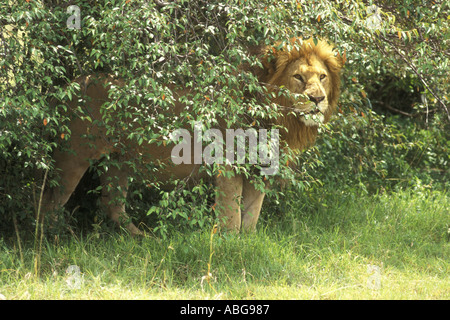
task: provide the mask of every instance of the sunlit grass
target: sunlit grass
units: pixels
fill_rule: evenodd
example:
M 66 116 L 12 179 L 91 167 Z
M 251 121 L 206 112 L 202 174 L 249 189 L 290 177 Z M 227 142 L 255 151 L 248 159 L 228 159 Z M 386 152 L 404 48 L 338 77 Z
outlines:
M 253 234 L 231 235 L 216 234 L 211 238 L 210 230 L 187 233 L 181 232 L 173 234 L 166 240 L 154 238 L 132 239 L 123 233 L 95 234 L 58 242 L 47 240 L 42 253 L 40 277 L 33 277 L 33 252 L 25 244 L 22 261 L 15 244 L 0 243 L 0 293 L 8 299 L 450 299 L 450 277 L 449 273 L 450 249 L 448 230 L 450 199 L 445 193 L 426 194 L 403 192 L 399 194 L 358 197 L 349 194 L 311 195 L 317 200 L 306 207 L 301 205 L 305 199 L 292 202 L 292 209 L 283 216 L 266 214 L 266 221 L 262 221 L 259 230 Z M 66 271 L 70 265 L 77 265 L 80 269 L 78 286 L 73 286 Z M 211 274 L 207 275 L 209 261 Z

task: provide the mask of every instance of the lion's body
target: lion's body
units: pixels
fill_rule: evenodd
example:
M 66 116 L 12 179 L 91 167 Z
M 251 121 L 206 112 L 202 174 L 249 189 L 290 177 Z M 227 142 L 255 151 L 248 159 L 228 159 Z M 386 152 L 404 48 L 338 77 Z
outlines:
M 294 94 L 306 94 L 312 102 L 299 97 L 294 101 L 284 97 L 275 98 L 274 102 L 286 108 L 284 113 L 276 122 L 288 129 L 280 135 L 292 149 L 302 149 L 314 142 L 317 132 L 318 122 L 327 122 L 336 105 L 339 94 L 339 71 L 341 67 L 339 60 L 333 53 L 332 48 L 324 42 L 320 42 L 315 46 L 312 40 L 304 41 L 301 46 L 298 39 L 291 43 L 300 47 L 290 50 L 284 49 L 276 50 L 271 47 L 261 47 L 255 53 L 260 57 L 263 67 L 252 70 L 262 84 L 267 86 L 268 91 L 278 90 L 282 85 Z M 47 190 L 44 195 L 43 212 L 49 212 L 65 204 L 90 165 L 92 160 L 96 160 L 107 154 L 111 154 L 121 151 L 114 148 L 105 130 L 94 124 L 103 119 L 99 108 L 108 101 L 108 90 L 110 85 L 121 86 L 124 82 L 107 75 L 81 77 L 76 80 L 81 86 L 81 96 L 89 97 L 90 122 L 77 116 L 70 122 L 71 137 L 69 143 L 73 153 L 56 150 L 54 158 L 61 177 L 61 187 Z M 231 178 L 226 175 L 220 175 L 214 179 L 218 189 L 216 203 L 221 209 L 221 215 L 226 218 L 226 227 L 231 230 L 254 229 L 259 216 L 265 193 L 255 189 L 251 181 L 240 175 L 235 175 Z M 168 146 L 144 143 L 132 145 L 127 149 L 143 154 L 149 161 L 170 164 L 172 146 Z M 181 179 L 194 174 L 199 174 L 199 164 L 172 164 L 159 171 L 157 179 L 161 181 L 169 181 L 176 178 Z M 108 214 L 114 221 L 119 222 L 119 218 L 125 215 L 124 203 L 114 203 L 118 191 L 110 191 L 103 187 L 102 199 Z M 112 190 L 120 190 L 126 197 L 127 183 L 129 173 L 125 168 L 117 169 L 113 166 L 101 177 L 103 185 L 115 181 L 120 188 Z M 186 107 L 175 98 L 173 115 L 178 114 Z M 133 235 L 141 232 L 130 222 L 127 227 Z M 71 111 L 76 109 L 75 98 L 69 106 Z M 185 94 L 185 90 L 174 94 L 181 96 Z M 95 139 L 86 139 L 86 133 Z

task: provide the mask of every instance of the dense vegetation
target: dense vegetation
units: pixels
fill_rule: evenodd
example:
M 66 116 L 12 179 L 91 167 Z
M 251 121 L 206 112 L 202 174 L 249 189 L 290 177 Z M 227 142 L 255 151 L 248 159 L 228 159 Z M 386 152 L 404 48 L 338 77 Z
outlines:
M 51 151 L 69 139 L 64 102 L 73 99 L 78 89 L 71 81 L 79 76 L 100 72 L 112 73 L 129 81 L 124 88 L 111 92 L 121 119 L 112 121 L 105 112 L 104 123 L 125 153 L 127 145 L 121 137 L 142 143 L 143 138 L 164 144 L 168 131 L 156 136 L 151 128 L 168 128 L 168 118 L 148 110 L 169 110 L 173 96 L 168 84 L 191 87 L 197 93 L 191 97 L 193 108 L 201 115 L 197 118 L 211 124 L 212 115 L 226 115 L 232 124 L 245 128 L 251 126 L 254 119 L 277 115 L 263 104 L 247 95 L 248 91 L 262 93 L 252 74 L 236 72 L 243 63 L 256 63 L 246 55 L 248 46 L 287 40 L 293 36 L 326 38 L 333 42 L 344 61 L 342 95 L 337 113 L 328 125 L 321 127 L 317 145 L 301 154 L 294 170 L 282 162 L 282 175 L 291 182 L 291 186 L 273 188 L 263 214 L 266 224 L 281 219 L 287 213 L 296 215 L 333 205 L 332 197 L 359 199 L 406 192 L 448 203 L 450 144 L 449 82 L 450 40 L 450 10 L 448 1 L 378 1 L 338 0 L 257 1 L 253 0 L 211 1 L 194 0 L 156 1 L 143 0 L 17 1 L 11 0 L 0 5 L 0 234 L 21 244 L 15 237 L 33 233 L 43 185 L 58 183 L 52 168 Z M 184 227 L 209 228 L 214 221 L 208 196 L 212 189 L 207 183 L 191 189 L 179 188 L 171 192 L 160 191 L 156 182 L 140 175 L 140 159 L 136 157 L 128 163 L 137 169 L 128 203 L 129 213 L 146 224 L 155 235 L 164 237 Z M 85 230 L 93 232 L 103 218 L 96 203 L 99 191 L 96 178 L 113 159 L 106 159 L 83 179 L 83 188 L 79 188 L 67 208 L 62 231 Z M 449 212 L 444 208 L 439 211 L 447 217 L 437 219 L 439 240 L 444 242 Z M 131 119 L 141 125 L 142 130 L 123 130 L 124 119 Z M 132 99 L 139 108 L 126 109 Z M 213 166 L 209 170 L 213 176 L 220 168 Z M 52 99 L 58 101 L 57 108 L 48 102 Z M 238 170 L 249 170 L 244 164 Z M 193 124 L 196 119 L 183 120 Z

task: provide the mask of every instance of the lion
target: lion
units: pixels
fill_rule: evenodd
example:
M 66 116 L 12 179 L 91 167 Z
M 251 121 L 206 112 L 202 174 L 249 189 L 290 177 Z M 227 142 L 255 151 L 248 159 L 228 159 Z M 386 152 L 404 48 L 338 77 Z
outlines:
M 280 125 L 286 129 L 281 131 L 280 138 L 293 150 L 301 150 L 314 143 L 318 132 L 319 125 L 328 121 L 336 107 L 340 92 L 340 70 L 342 66 L 342 59 L 325 40 L 314 41 L 294 38 L 289 45 L 261 46 L 249 50 L 250 54 L 255 55 L 261 60 L 261 66 L 249 68 L 269 93 L 286 88 L 293 94 L 288 96 L 275 94 L 271 100 L 281 107 L 281 115 L 269 125 Z M 55 168 L 60 174 L 60 186 L 45 189 L 42 213 L 49 213 L 65 205 L 91 163 L 107 155 L 118 153 L 107 134 L 95 123 L 102 120 L 100 109 L 109 101 L 108 92 L 111 85 L 120 86 L 125 82 L 110 75 L 92 75 L 81 77 L 75 80 L 80 86 L 82 96 L 89 97 L 90 121 L 80 116 L 74 116 L 69 125 L 71 136 L 69 142 L 71 151 L 57 149 L 54 153 Z M 220 211 L 219 215 L 225 229 L 238 232 L 242 230 L 255 230 L 265 195 L 263 191 L 257 190 L 252 182 L 241 174 L 228 175 L 224 174 L 213 177 L 217 190 L 215 202 Z M 126 217 L 125 204 L 114 200 L 121 196 L 126 198 L 129 170 L 123 167 L 120 170 L 112 165 L 107 172 L 101 176 L 102 185 L 116 183 L 118 188 L 102 188 L 101 200 L 109 217 L 119 225 Z M 168 146 L 144 143 L 133 147 L 135 151 L 157 160 L 170 159 L 172 149 Z M 181 164 L 170 166 L 160 173 L 158 179 L 165 181 L 175 178 L 182 179 L 198 171 L 198 165 Z M 141 230 L 128 221 L 126 227 L 132 235 L 142 234 Z M 186 106 L 175 98 L 174 114 L 179 114 Z M 69 104 L 69 111 L 77 108 L 77 99 L 73 99 Z M 99 137 L 93 140 L 86 138 L 86 134 Z M 175 96 L 183 96 L 185 91 L 175 93 Z

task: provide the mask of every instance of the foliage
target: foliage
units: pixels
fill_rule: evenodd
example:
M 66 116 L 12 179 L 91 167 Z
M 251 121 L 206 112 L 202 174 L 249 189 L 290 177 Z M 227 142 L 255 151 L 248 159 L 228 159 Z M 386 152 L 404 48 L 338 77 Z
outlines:
M 13 218 L 30 219 L 38 209 L 42 177 L 35 173 L 52 169 L 51 151 L 69 139 L 70 133 L 66 126 L 65 102 L 74 98 L 78 88 L 70 82 L 78 76 L 100 72 L 112 73 L 127 80 L 127 86 L 110 91 L 114 104 L 108 107 L 118 110 L 119 118 L 112 119 L 106 108 L 103 121 L 109 132 L 116 137 L 115 143 L 125 152 L 129 144 L 123 142 L 130 138 L 139 144 L 146 140 L 159 144 L 170 143 L 169 130 L 186 123 L 193 125 L 199 119 L 208 127 L 214 125 L 215 115 L 225 115 L 234 128 L 247 128 L 255 125 L 254 120 L 277 115 L 269 105 L 256 100 L 249 93 L 262 93 L 261 87 L 249 73 L 236 72 L 243 63 L 256 63 L 247 54 L 247 46 L 261 43 L 272 44 L 295 36 L 327 38 L 334 42 L 346 62 L 343 77 L 343 93 L 338 114 L 328 127 L 323 127 L 319 147 L 302 155 L 302 163 L 294 173 L 288 168 L 286 159 L 281 160 L 283 177 L 296 184 L 296 192 L 307 184 L 319 181 L 341 187 L 355 184 L 370 192 L 385 188 L 399 188 L 412 184 L 439 185 L 443 174 L 448 180 L 449 78 L 449 3 L 444 1 L 433 1 L 426 4 L 419 0 L 397 1 L 320 0 L 276 1 L 233 0 L 227 1 L 178 0 L 174 1 L 108 0 L 100 2 L 88 0 L 70 1 L 81 10 L 81 28 L 69 29 L 66 23 L 73 13 L 60 1 L 8 1 L 0 6 L 0 220 L 10 227 Z M 159 225 L 159 233 L 164 235 L 173 218 L 182 218 L 187 226 L 205 225 L 212 210 L 204 195 L 208 192 L 208 183 L 193 189 L 179 188 L 169 194 L 160 190 L 160 201 L 149 212 L 165 217 Z M 194 90 L 188 100 L 193 112 L 182 114 L 175 125 L 165 114 L 173 100 L 173 88 L 180 85 Z M 137 194 L 147 192 L 141 188 L 150 184 L 155 191 L 159 187 L 151 179 L 137 175 L 133 181 Z M 138 173 L 142 170 L 140 158 L 128 162 Z M 235 170 L 254 176 L 249 166 L 240 165 Z M 222 170 L 218 165 L 208 168 L 212 177 Z M 129 206 L 148 212 L 140 200 Z M 139 129 L 126 127 L 125 123 L 130 119 L 138 124 Z M 58 183 L 50 174 L 49 184 Z M 58 101 L 56 107 L 48 102 L 52 99 Z M 132 100 L 137 107 L 128 107 Z M 105 161 L 101 170 L 110 165 Z

